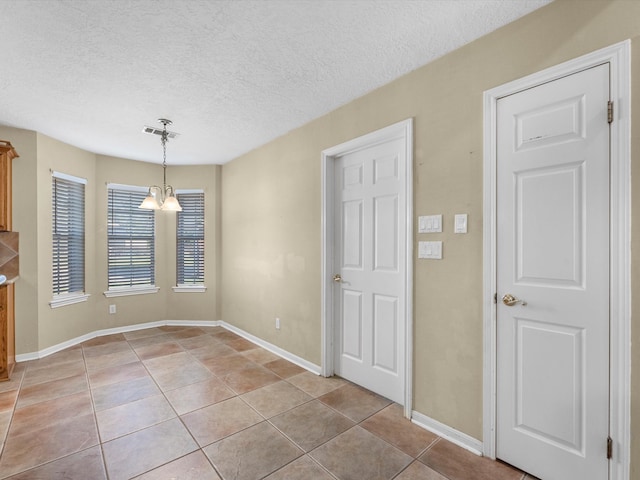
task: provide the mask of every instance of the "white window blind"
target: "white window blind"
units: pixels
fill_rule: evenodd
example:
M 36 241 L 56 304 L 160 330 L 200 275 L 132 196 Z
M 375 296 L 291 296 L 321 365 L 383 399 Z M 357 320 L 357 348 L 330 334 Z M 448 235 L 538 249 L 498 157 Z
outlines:
M 155 211 L 137 208 L 146 196 L 146 189 L 127 188 L 123 186 L 114 187 L 110 185 L 108 189 L 108 286 L 109 290 L 123 288 L 151 286 L 155 284 Z
M 204 238 L 204 192 L 177 193 L 177 197 L 183 211 L 177 213 L 177 285 L 204 285 L 204 249 L 205 245 Z
M 53 266 L 52 270 L 53 282 L 53 296 L 59 295 L 84 292 L 85 282 L 85 180 L 54 172 L 52 179 L 52 222 L 53 244 Z

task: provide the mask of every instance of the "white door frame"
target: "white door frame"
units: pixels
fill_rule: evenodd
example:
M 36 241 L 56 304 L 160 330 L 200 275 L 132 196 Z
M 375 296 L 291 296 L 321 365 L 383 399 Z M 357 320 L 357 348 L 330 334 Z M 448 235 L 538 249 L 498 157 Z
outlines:
M 610 480 L 628 480 L 630 473 L 630 375 L 631 365 L 630 330 L 631 320 L 630 239 L 631 210 L 630 109 L 630 41 L 628 40 L 484 92 L 484 186 L 483 320 L 484 324 L 483 371 L 483 454 L 491 458 L 496 458 L 496 305 L 494 301 L 496 290 L 496 161 L 496 111 L 499 98 L 605 63 L 610 63 L 610 97 L 614 103 L 614 120 L 611 125 L 610 150 L 611 160 L 610 249 L 610 435 L 613 440 L 613 457 L 610 463 Z M 605 455 L 605 442 L 603 438 L 603 455 Z
M 334 289 L 333 275 L 335 254 L 333 246 L 334 238 L 334 170 L 336 157 L 351 153 L 393 139 L 403 139 L 405 144 L 406 166 L 406 175 L 404 182 L 406 204 L 399 206 L 404 212 L 406 227 L 406 254 L 403 260 L 406 271 L 404 282 L 405 300 L 405 337 L 403 341 L 405 351 L 404 366 L 404 413 L 407 418 L 411 418 L 412 406 L 413 327 L 413 150 L 413 120 L 411 118 L 322 151 L 322 188 L 322 214 L 321 307 L 322 331 L 322 365 L 321 374 L 326 377 L 334 375 L 334 297 L 333 293 Z

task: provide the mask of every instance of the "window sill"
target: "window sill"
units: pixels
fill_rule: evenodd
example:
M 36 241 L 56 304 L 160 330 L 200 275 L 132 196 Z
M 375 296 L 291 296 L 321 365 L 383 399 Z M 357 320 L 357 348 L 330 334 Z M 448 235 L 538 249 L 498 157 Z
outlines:
M 206 292 L 207 288 L 205 285 L 180 285 L 172 287 L 173 291 L 177 293 L 202 293 Z
M 91 294 L 79 293 L 73 293 L 69 294 L 56 295 L 49 303 L 50 307 L 52 309 L 87 301 L 90 295 Z
M 143 287 L 131 287 L 121 288 L 110 290 L 103 292 L 104 296 L 108 298 L 134 295 L 153 294 L 157 293 L 159 291 L 159 287 L 153 286 L 145 286 Z

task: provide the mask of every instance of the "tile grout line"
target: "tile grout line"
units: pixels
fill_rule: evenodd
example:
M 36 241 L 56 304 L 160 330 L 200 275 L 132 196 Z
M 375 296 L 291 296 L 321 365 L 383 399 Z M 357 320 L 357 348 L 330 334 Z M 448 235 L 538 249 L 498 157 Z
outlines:
M 211 372 L 214 376 L 222 381 L 230 390 L 236 394 L 233 398 L 237 398 L 241 400 L 245 405 L 255 412 L 263 419 L 262 421 L 244 428 L 238 431 L 217 440 L 209 445 L 212 445 L 225 439 L 231 437 L 257 425 L 261 423 L 266 423 L 272 427 L 288 441 L 300 451 L 303 453 L 289 462 L 284 465 L 262 477 L 265 478 L 273 474 L 289 465 L 294 462 L 303 457 L 307 457 L 315 464 L 319 466 L 322 470 L 326 472 L 333 478 L 337 480 L 337 478 L 322 465 L 319 463 L 307 452 L 291 438 L 284 432 L 271 422 L 271 418 L 281 415 L 301 406 L 312 402 L 319 399 L 311 395 L 298 387 L 287 381 L 287 378 L 282 377 L 273 371 L 276 376 L 280 378 L 279 382 L 280 381 L 284 382 L 308 395 L 310 398 L 306 401 L 302 403 L 277 414 L 270 418 L 268 418 L 257 410 L 243 398 L 243 395 L 267 386 L 267 385 L 245 392 L 241 394 L 228 385 L 219 377 L 215 373 Z M 246 358 L 257 366 L 271 370 L 266 367 L 262 364 L 248 358 Z M 216 468 L 216 472 L 219 474 L 220 478 L 224 478 L 220 472 Z M 212 463 L 208 456 L 204 452 L 202 453 L 206 456 L 210 463 Z M 243 351 L 235 351 L 239 354 L 243 354 Z M 200 360 L 194 357 L 199 362 L 204 365 Z M 343 416 L 345 416 L 339 412 L 336 412 Z M 329 441 L 336 437 L 334 437 L 326 441 Z M 206 446 L 201 448 L 202 451 Z M 262 348 L 257 346 L 256 348 Z M 206 406 L 201 408 L 207 408 Z M 354 424 L 351 428 L 357 424 Z M 246 355 L 242 355 L 246 357 Z M 274 382 L 274 384 L 278 382 Z M 215 467 L 216 466 L 212 464 Z
M 157 382 L 156 379 L 148 368 L 143 359 L 141 359 L 138 353 L 125 336 L 125 339 L 130 347 L 138 358 L 148 375 L 157 387 L 165 400 L 173 411 L 183 427 L 188 433 L 193 440 L 197 448 L 195 450 L 175 459 L 169 461 L 161 465 L 158 465 L 147 471 L 143 472 L 135 477 L 143 475 L 186 456 L 198 451 L 202 453 L 207 461 L 222 480 L 223 477 L 204 451 L 204 447 L 200 445 L 200 444 L 191 431 L 184 422 L 181 415 L 179 415 L 177 411 L 169 399 L 167 398 L 166 393 Z M 173 339 L 184 351 L 175 353 L 187 353 L 189 357 L 199 362 L 199 360 L 191 355 L 189 351 L 185 350 L 183 346 L 174 338 Z M 214 377 L 218 378 L 212 371 L 211 373 Z M 184 387 L 179 387 L 174 390 L 176 390 Z M 160 357 L 152 357 L 156 359 Z M 168 333 L 171 335 L 172 331 Z
M 84 368 L 84 377 L 87 383 L 87 389 L 89 390 L 89 394 L 91 405 L 91 410 L 93 414 L 94 424 L 95 428 L 98 435 L 98 445 L 94 445 L 87 448 L 91 448 L 95 446 L 100 446 L 102 455 L 103 466 L 105 467 L 105 473 L 107 476 L 109 475 L 108 470 L 106 467 L 106 463 L 103 446 L 107 442 L 103 440 L 100 430 L 98 426 L 97 417 L 97 411 L 95 410 L 94 397 L 93 387 L 91 382 L 89 378 L 89 374 L 88 369 L 84 347 L 80 346 L 79 348 L 81 352 L 82 356 L 82 360 Z M 128 346 L 133 352 L 143 366 L 149 377 L 154 383 L 163 397 L 175 414 L 185 428 L 193 439 L 198 448 L 194 452 L 199 450 L 202 451 L 203 447 L 201 447 L 191 432 L 182 421 L 182 419 L 169 400 L 166 395 L 166 393 L 160 386 L 157 382 L 155 378 L 149 370 L 143 360 L 133 346 L 131 346 L 130 340 L 124 337 L 124 341 L 126 341 Z M 204 366 L 202 362 L 197 358 L 192 355 L 189 349 L 185 349 L 183 345 L 179 343 L 178 339 L 172 338 L 171 340 L 177 343 L 182 348 L 184 353 L 188 353 L 191 358 L 195 361 Z M 241 396 L 240 394 L 231 387 L 225 384 L 225 386 L 231 390 L 234 394 L 233 398 L 239 398 L 243 403 L 252 408 Z M 55 461 L 73 454 L 69 454 L 59 458 L 46 462 L 41 465 L 30 467 L 24 471 L 27 471 Z M 28 369 L 28 365 L 26 365 L 22 375 L 21 380 L 20 386 L 22 385 L 26 372 Z M 17 400 L 19 394 L 20 387 L 18 387 L 13 412 L 18 404 Z M 209 370 L 213 377 L 218 379 L 224 383 L 221 378 L 214 373 Z M 258 412 L 257 412 L 264 421 L 268 420 L 265 417 Z M 117 438 L 119 438 L 135 432 L 130 432 Z M 211 463 L 207 455 L 203 452 L 202 452 L 210 463 Z M 158 465 L 151 470 L 158 468 L 163 465 Z M 258 362 L 252 361 L 251 362 L 259 366 Z M 212 466 L 216 472 L 218 471 L 213 464 Z M 78 452 L 74 452 L 74 454 L 83 451 L 87 449 L 83 449 Z M 107 345 L 111 342 L 108 342 L 103 345 Z M 284 380 L 283 378 L 276 374 L 280 378 Z M 13 413 L 11 419 L 13 422 Z M 178 458 L 182 458 L 187 455 L 185 455 Z M 236 351 L 236 353 L 242 353 L 237 351 Z M 313 400 L 312 397 L 309 401 Z M 181 352 L 175 352 L 178 353 L 183 353 Z M 40 382 L 43 383 L 48 383 L 46 382 Z M 141 475 L 145 473 L 144 471 Z M 139 431 L 144 429 L 140 429 Z M 173 461 L 178 459 L 174 459 Z
M 420 455 L 421 456 L 435 447 L 439 442 L 443 440 L 443 438 L 439 436 L 437 436 L 437 437 L 434 441 L 430 443 Z M 446 479 L 450 480 L 451 478 L 446 473 L 441 471 L 435 466 L 429 465 L 423 462 L 420 462 Z M 485 457 L 480 457 L 483 458 Z
M 161 389 L 158 384 L 158 387 L 164 396 L 167 401 L 171 406 L 174 410 L 178 418 L 185 429 L 193 439 L 198 448 L 196 451 L 200 451 L 206 460 L 211 466 L 216 474 L 222 479 L 224 478 L 221 473 L 211 460 L 204 450 L 205 447 L 201 446 L 200 444 L 186 424 L 184 422 L 181 415 L 180 416 L 173 406 L 173 405 L 167 397 L 165 391 Z M 188 349 L 184 349 L 184 346 L 178 342 L 177 342 L 191 358 L 199 363 L 204 366 L 196 357 L 192 355 Z M 216 379 L 220 378 L 212 372 L 207 368 Z M 152 376 L 150 371 L 149 373 L 151 377 Z M 214 335 L 208 335 L 212 337 Z M 221 403 L 220 401 L 216 403 Z M 154 468 L 159 468 L 158 466 Z M 155 377 L 154 380 L 155 383 Z
M 239 393 L 230 386 L 225 383 L 224 380 L 219 377 L 213 372 L 210 372 L 231 390 L 236 394 L 233 398 L 237 398 L 241 400 L 246 406 L 252 410 L 257 414 L 264 420 L 255 424 L 249 426 L 240 430 L 215 441 L 210 444 L 211 445 L 218 442 L 235 435 L 239 433 L 255 426 L 261 423 L 266 423 L 273 427 L 276 431 L 283 435 L 291 444 L 300 450 L 303 453 L 286 464 L 281 466 L 277 469 L 269 473 L 261 478 L 265 478 L 271 475 L 280 470 L 288 465 L 305 456 L 308 456 L 306 452 L 302 448 L 283 432 L 279 430 L 276 426 L 271 423 L 270 419 L 261 413 L 250 404 L 242 397 L 243 395 L 267 386 L 259 387 L 253 390 L 248 391 L 241 394 Z M 205 454 L 203 450 L 203 453 L 207 459 L 212 465 L 222 480 L 224 478 L 222 475 L 213 464 L 206 453 Z M 257 366 L 267 368 L 263 365 L 257 362 L 246 357 L 246 355 L 242 355 Z M 279 381 L 285 381 L 287 380 L 276 373 L 272 372 L 282 380 Z M 204 366 L 204 364 L 200 360 L 195 357 L 192 357 L 197 361 Z M 308 401 L 300 405 L 302 405 L 310 402 L 314 400 L 312 396 Z M 284 413 L 298 407 L 293 407 L 279 414 Z M 239 354 L 243 354 L 243 351 L 235 351 Z M 205 447 L 201 447 L 202 451 Z M 262 348 L 257 346 L 256 348 Z M 201 408 L 206 408 L 205 406 Z M 226 345 L 226 343 L 222 342 L 223 343 Z
M 108 472 L 101 434 L 98 424 L 97 413 L 95 407 L 94 399 L 93 394 L 93 390 L 89 376 L 89 373 L 85 353 L 85 347 L 81 344 L 82 357 L 85 371 L 85 377 L 89 394 L 95 429 L 97 434 L 98 444 L 100 451 L 101 457 L 105 475 L 107 480 L 109 480 L 109 472 Z
M 237 398 L 243 402 L 246 406 L 252 410 L 257 414 L 263 419 L 262 421 L 244 428 L 238 431 L 219 439 L 204 447 L 200 447 L 203 453 L 207 459 L 212 465 L 222 480 L 224 478 L 222 475 L 211 461 L 204 451 L 204 448 L 207 446 L 212 445 L 227 438 L 231 437 L 239 433 L 255 426 L 261 423 L 267 423 L 277 430 L 276 431 L 280 433 L 293 445 L 301 451 L 302 451 L 302 455 L 295 458 L 286 464 L 271 472 L 261 478 L 265 478 L 281 469 L 300 458 L 306 455 L 305 451 L 291 439 L 271 423 L 269 418 L 266 417 L 261 413 L 257 410 L 242 397 L 243 395 L 267 386 L 259 387 L 253 390 L 240 394 L 230 386 L 225 383 L 223 379 L 222 379 L 213 372 L 211 372 L 214 376 L 219 379 L 222 383 L 234 393 L 236 394 L 235 396 L 216 403 L 221 403 L 232 398 Z M 243 355 L 249 361 L 250 361 L 256 365 L 265 368 L 262 364 L 250 359 Z M 208 369 L 200 360 L 192 355 L 193 358 Z M 274 372 L 274 374 L 280 378 L 280 381 L 285 381 L 285 379 L 281 377 Z M 312 397 L 311 399 L 303 403 L 304 404 L 310 402 L 314 399 Z M 235 351 L 239 354 L 241 354 L 244 352 Z M 288 411 L 297 407 L 293 407 L 290 409 L 286 411 Z M 208 408 L 203 406 L 200 410 L 203 408 Z M 257 346 L 256 348 L 262 348 Z M 222 343 L 226 344 L 227 343 L 221 342 Z
M 198 451 L 202 451 L 202 449 L 197 441 L 191 432 L 184 423 L 172 404 L 166 396 L 165 391 L 160 387 L 152 373 L 148 370 L 147 366 L 134 347 L 131 345 L 130 340 L 123 335 L 124 341 L 125 341 L 147 373 L 149 377 L 174 413 L 185 429 L 191 437 L 197 447 L 194 451 L 181 456 L 163 464 L 158 465 L 147 471 L 139 473 L 136 477 L 147 473 L 184 457 Z M 164 421 L 151 425 L 149 425 L 136 431 L 130 432 L 110 440 L 108 441 L 112 441 L 143 430 L 150 427 L 169 421 L 164 419 Z M 105 464 L 105 469 L 107 476 L 107 480 L 109 477 L 109 473 L 106 467 L 106 461 L 104 453 L 103 445 L 109 442 L 103 442 L 100 436 L 100 444 L 103 455 L 103 461 Z M 151 335 L 147 337 L 139 337 L 142 338 L 149 338 L 157 335 Z M 211 463 L 206 455 L 202 452 L 209 463 Z M 218 473 L 213 464 L 212 467 Z M 175 352 L 179 354 L 183 352 Z M 128 404 L 136 402 L 128 402 Z M 171 338 L 174 342 L 175 339 Z M 177 341 L 177 343 L 183 348 Z M 119 381 L 114 383 L 120 383 Z M 117 407 L 111 407 L 116 409 Z M 135 401 L 142 400 L 140 399 Z M 97 424 L 97 417 L 96 422 Z
M 1 460 L 7 445 L 12 424 L 14 421 L 15 413 L 17 409 L 18 400 L 24 380 L 28 367 L 26 364 L 21 375 L 20 381 L 16 390 L 16 395 L 13 407 L 10 411 L 10 418 L 4 438 L 0 452 L 0 458 Z M 7 478 L 5 477 L 0 477 L 1 478 Z M 14 368 L 15 371 L 15 365 Z
M 337 409 L 341 404 L 335 402 L 336 406 L 331 405 L 321 400 L 321 398 L 348 386 L 358 386 L 344 379 L 344 382 L 325 392 L 320 386 L 313 381 L 301 378 L 301 385 L 305 385 L 312 391 L 321 391 L 324 393 L 316 394 L 312 394 L 298 385 L 292 383 L 292 379 L 298 375 L 303 375 L 308 372 L 302 372 L 284 377 L 267 367 L 258 361 L 259 356 L 255 356 L 256 360 L 248 357 L 245 353 L 254 349 L 244 350 L 236 350 L 228 344 L 233 340 L 226 341 L 218 340 L 215 335 L 207 333 L 207 329 L 198 328 L 203 333 L 190 337 L 172 337 L 182 330 L 162 332 L 152 335 L 144 336 L 129 340 L 123 335 L 122 337 L 137 360 L 142 366 L 146 375 L 158 390 L 162 397 L 182 426 L 186 430 L 196 446 L 195 450 L 182 455 L 155 466 L 143 472 L 136 473 L 136 477 L 147 474 L 152 471 L 156 470 L 199 451 L 206 459 L 207 463 L 220 478 L 224 480 L 225 477 L 218 470 L 204 450 L 208 446 L 222 441 L 262 423 L 265 423 L 273 428 L 291 444 L 296 447 L 301 454 L 267 474 L 262 475 L 260 478 L 266 478 L 283 469 L 295 462 L 306 457 L 311 463 L 320 469 L 333 479 L 337 479 L 336 475 L 331 472 L 311 455 L 312 452 L 335 439 L 346 432 L 353 430 L 356 426 L 384 443 L 395 450 L 409 457 L 411 461 L 399 471 L 392 475 L 389 479 L 395 479 L 400 476 L 416 462 L 436 472 L 444 478 L 451 480 L 451 478 L 438 470 L 438 468 L 425 463 L 418 459 L 432 449 L 442 441 L 441 437 L 437 436 L 427 445 L 414 456 L 397 447 L 388 440 L 365 428 L 363 424 L 368 420 L 395 404 L 390 401 L 381 407 L 370 413 L 365 409 L 367 416 L 357 421 L 355 421 L 344 413 Z M 161 387 L 156 378 L 150 371 L 146 362 L 156 358 L 166 357 L 181 353 L 188 353 L 187 357 L 196 364 L 206 369 L 211 375 L 210 379 L 216 379 L 233 394 L 233 396 L 196 409 L 183 414 L 186 415 L 232 399 L 239 399 L 242 405 L 248 407 L 251 411 L 256 413 L 261 420 L 254 424 L 250 425 L 230 434 L 216 440 L 205 446 L 200 446 L 200 444 L 183 419 L 167 395 L 169 392 L 208 381 L 207 379 L 199 380 L 179 387 L 173 388 L 171 383 L 167 384 L 171 389 L 166 391 Z M 273 423 L 273 419 L 281 415 L 283 415 L 295 409 L 311 403 L 317 400 L 318 405 L 319 404 L 333 412 L 348 420 L 352 423 L 345 431 L 340 432 L 325 440 L 320 444 L 315 446 L 307 452 L 301 447 L 290 437 Z M 243 368 L 240 371 L 250 368 L 257 367 L 267 370 L 275 375 L 278 379 L 261 386 L 253 387 L 262 381 L 261 377 L 255 381 L 251 376 L 246 378 L 241 385 L 241 390 L 247 386 L 252 386 L 252 389 L 242 393 L 232 387 L 223 380 L 224 377 L 219 376 L 207 367 L 202 360 L 194 355 L 192 351 L 203 347 L 192 348 L 188 348 L 180 342 L 195 338 L 206 335 L 223 345 L 229 346 L 233 351 L 221 356 L 222 357 L 238 354 L 244 356 L 250 366 Z M 300 391 L 309 397 L 300 403 L 268 417 L 251 404 L 244 396 L 253 392 L 275 384 L 282 382 L 290 387 Z M 93 423 L 96 430 L 98 444 L 89 446 L 72 453 L 63 455 L 57 458 L 48 460 L 41 464 L 28 467 L 24 470 L 10 474 L 13 475 L 19 475 L 34 469 L 38 469 L 45 465 L 53 463 L 61 459 L 72 456 L 98 446 L 100 447 L 102 466 L 106 479 L 111 478 L 107 466 L 104 446 L 108 441 L 104 441 L 100 430 L 97 416 L 96 403 L 94 388 L 90 379 L 90 373 L 88 367 L 88 360 L 91 358 L 86 355 L 85 346 L 81 344 L 77 347 L 80 351 L 82 364 L 84 368 L 84 379 L 87 385 L 93 418 Z M 29 371 L 36 372 L 41 368 L 48 368 L 72 362 L 65 357 L 55 361 L 50 365 L 31 362 L 25 362 L 25 366 L 20 370 L 21 376 L 16 390 L 16 394 L 10 416 L 5 437 L 0 454 L 1 459 L 8 444 L 9 433 L 15 421 L 15 414 L 18 409 L 19 399 L 28 377 Z M 167 339 L 166 342 L 172 342 L 176 344 L 180 347 L 181 351 L 165 354 L 161 354 L 156 357 L 150 357 L 144 360 L 142 358 L 136 349 L 131 345 L 131 341 L 141 339 L 153 337 L 157 335 L 166 335 Z M 109 441 L 129 435 L 168 421 L 172 419 L 167 419 L 121 435 Z M 33 384 L 37 385 L 59 380 L 64 380 L 69 377 L 49 379 Z M 529 477 L 527 473 L 523 472 L 517 478 L 520 480 L 527 480 Z M 137 348 L 156 345 L 153 342 L 147 345 L 143 344 Z M 141 400 L 139 399 L 121 404 L 127 405 Z M 69 393 L 56 398 L 62 398 L 75 393 Z M 322 384 L 333 387 L 334 383 Z M 63 421 L 73 417 L 73 415 L 66 417 Z M 256 345 L 255 349 L 261 349 L 260 345 Z M 109 345 L 110 341 L 101 345 Z M 102 353 L 102 355 L 110 355 L 110 353 Z M 111 351 L 106 347 L 105 352 Z M 316 376 L 311 371 L 310 375 Z M 108 365 L 102 368 L 110 368 Z M 121 382 L 113 382 L 114 385 Z M 120 405 L 117 405 L 110 408 L 115 408 Z M 96 371 L 102 370 L 99 367 Z M 108 361 L 113 361 L 110 357 Z M 41 378 L 41 374 L 36 378 Z M 234 373 L 233 368 L 230 372 Z M 231 383 L 236 384 L 235 380 Z M 177 380 L 176 384 L 181 383 Z M 89 345 L 87 349 L 92 348 Z M 103 365 L 102 362 L 97 365 Z M 364 391 L 374 393 L 367 390 Z M 73 361 L 79 361 L 79 359 Z M 192 378 L 198 378 L 194 376 Z
M 24 383 L 24 380 L 29 369 L 29 362 L 26 363 L 17 391 L 16 400 L 12 411 L 10 424 L 9 425 L 4 445 L 5 446 L 9 436 L 9 428 L 13 423 L 16 411 L 18 410 L 17 406 L 19 397 Z M 99 445 L 92 445 L 78 451 L 49 460 L 37 465 L 30 466 L 27 469 L 12 473 L 10 476 L 18 475 L 33 469 L 41 467 L 59 460 L 84 451 Z M 36 383 L 30 386 L 42 385 L 48 383 L 59 380 L 65 380 L 70 377 L 62 377 L 58 379 L 45 381 Z M 44 400 L 26 406 L 25 408 L 48 401 L 49 400 Z M 81 392 L 71 393 L 58 398 L 63 398 L 67 396 L 74 395 Z M 4 453 L 4 446 L 0 454 L 0 459 Z M 63 363 L 74 363 L 71 361 L 69 362 L 60 362 Z M 84 362 L 84 351 L 83 353 L 83 364 Z M 8 477 L 0 477 L 1 478 L 10 478 Z M 89 385 L 88 380 L 87 381 L 87 385 Z M 36 430 L 32 433 L 38 432 Z M 93 404 L 92 406 L 92 412 L 93 410 Z M 94 418 L 94 424 L 95 422 L 95 416 Z M 97 424 L 96 426 L 96 432 L 97 430 Z
M 108 475 L 108 471 L 106 468 L 106 463 L 104 455 L 104 451 L 101 447 L 106 443 L 103 439 L 98 426 L 97 417 L 97 412 L 95 408 L 93 392 L 93 388 L 91 383 L 89 379 L 89 375 L 84 348 L 81 347 L 83 366 L 84 364 L 84 377 L 87 382 L 87 386 L 89 391 L 92 411 L 94 420 L 94 424 L 98 435 L 98 439 L 101 450 L 103 454 L 102 458 L 105 469 L 106 474 Z M 190 435 L 193 439 L 196 445 L 197 445 L 201 451 L 203 447 L 200 447 L 198 442 L 193 436 L 190 431 L 182 421 L 181 417 L 175 409 L 167 397 L 165 392 L 156 381 L 155 378 L 148 369 L 147 366 L 141 358 L 135 348 L 131 346 L 130 342 L 125 336 L 125 340 L 128 346 L 132 349 L 134 353 L 144 367 L 149 376 L 157 387 L 160 392 L 163 396 L 163 398 L 167 401 L 174 412 L 177 418 L 179 418 L 184 427 L 186 428 Z M 231 398 L 240 398 L 241 401 L 257 413 L 264 421 L 268 421 L 268 419 L 257 411 L 250 405 L 246 401 L 244 398 L 241 398 L 241 395 L 231 387 L 227 386 L 236 395 Z M 188 350 L 182 350 L 186 353 L 189 353 L 190 357 L 201 364 L 203 364 L 197 358 L 192 355 Z M 314 400 L 318 399 L 318 397 L 311 397 L 306 403 L 310 402 Z M 281 377 L 276 374 L 282 381 L 286 381 L 286 379 Z M 211 372 L 214 377 L 220 379 L 218 376 Z M 251 362 L 257 365 L 261 365 L 254 361 L 253 361 Z M 307 454 L 301 449 L 299 450 L 303 452 L 303 456 Z M 15 401 L 14 408 L 17 403 L 17 396 Z M 296 442 L 292 442 L 293 444 L 297 446 Z M 21 383 L 24 377 L 24 372 L 21 381 Z M 295 389 L 299 387 L 293 386 Z M 134 433 L 135 432 L 130 432 L 127 434 Z M 269 424 L 273 425 L 270 421 Z M 171 339 L 175 341 L 177 339 Z M 248 391 L 244 393 L 249 393 Z M 58 460 L 55 459 L 51 461 Z M 50 463 L 49 461 L 45 463 Z M 158 468 L 158 466 L 153 468 Z M 336 412 L 339 413 L 342 415 L 340 412 Z M 238 433 L 240 432 L 235 432 Z M 74 452 L 77 453 L 79 452 Z
M 209 463 L 220 477 L 223 478 L 222 474 L 218 470 L 206 453 L 204 452 L 204 448 L 237 434 L 250 428 L 261 423 L 266 422 L 272 425 L 267 418 L 250 405 L 242 396 L 245 393 L 250 393 L 252 390 L 240 394 L 229 385 L 225 383 L 223 379 L 210 370 L 200 359 L 191 354 L 190 349 L 186 348 L 180 343 L 178 339 L 173 339 L 183 348 L 183 352 L 189 354 L 190 357 L 208 370 L 213 376 L 215 378 L 221 381 L 229 390 L 235 394 L 234 396 L 197 409 L 190 412 L 185 413 L 185 414 L 194 412 L 208 407 L 214 405 L 236 398 L 243 402 L 245 405 L 257 413 L 263 420 L 255 424 L 248 426 L 215 441 L 210 444 L 202 446 L 200 444 L 189 429 L 173 406 L 170 401 L 166 396 L 165 391 L 155 381 L 155 379 L 144 363 L 144 360 L 140 359 L 143 364 L 149 375 L 154 381 L 163 395 L 174 411 L 184 427 L 189 433 L 189 434 L 193 439 L 198 448 L 196 451 L 200 450 Z M 292 442 L 285 434 L 285 436 L 291 443 L 302 451 L 303 455 L 295 458 L 297 459 L 306 454 L 295 442 Z M 265 368 L 265 367 L 257 362 L 247 358 L 247 360 L 258 366 Z M 234 349 L 235 350 L 234 354 L 242 354 L 242 351 L 238 351 Z M 225 345 L 228 343 L 217 340 L 215 340 Z M 136 352 L 134 347 L 131 347 L 139 358 L 140 358 Z M 162 466 L 162 465 L 153 468 L 151 471 Z M 284 379 L 278 375 L 273 373 L 284 381 Z M 213 337 L 216 335 L 204 334 Z M 275 471 L 268 474 L 268 475 L 272 475 Z M 259 387 L 254 390 L 256 390 L 264 387 Z M 193 384 L 202 383 L 200 382 L 196 382 Z M 260 348 L 258 345 L 256 348 Z M 183 458 L 185 455 L 179 458 Z M 181 352 L 175 352 L 178 353 L 183 353 Z M 175 461 L 175 459 L 171 461 Z

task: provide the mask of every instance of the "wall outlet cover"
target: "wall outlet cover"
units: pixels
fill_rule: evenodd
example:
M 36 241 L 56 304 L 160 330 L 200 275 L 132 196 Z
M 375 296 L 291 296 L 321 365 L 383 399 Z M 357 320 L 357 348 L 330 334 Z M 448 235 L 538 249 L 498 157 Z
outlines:
M 468 214 L 456 214 L 454 218 L 454 233 L 467 233 L 468 218 Z
M 442 233 L 442 215 L 441 214 L 437 215 L 422 216 L 418 217 L 418 233 Z
M 442 259 L 442 241 L 420 241 L 418 247 L 418 258 L 423 259 Z

